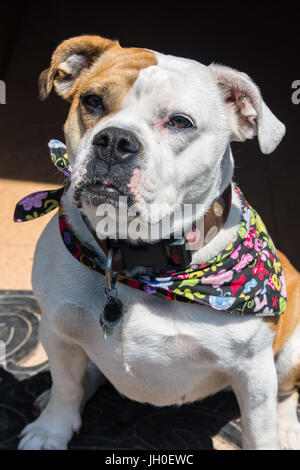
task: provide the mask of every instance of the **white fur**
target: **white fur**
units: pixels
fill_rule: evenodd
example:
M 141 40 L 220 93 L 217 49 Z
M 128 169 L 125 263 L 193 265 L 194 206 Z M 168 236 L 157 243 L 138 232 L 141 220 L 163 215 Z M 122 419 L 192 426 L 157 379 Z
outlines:
M 80 427 L 80 409 L 84 396 L 83 381 L 88 360 L 95 364 L 119 392 L 134 400 L 151 403 L 157 406 L 180 404 L 199 400 L 230 385 L 235 392 L 240 405 L 243 425 L 243 446 L 247 449 L 275 449 L 279 447 L 277 432 L 277 376 L 272 350 L 273 334 L 261 318 L 234 316 L 206 307 L 163 300 L 123 285 L 118 286 L 119 297 L 125 307 L 125 319 L 106 343 L 98 321 L 104 305 L 104 277 L 80 264 L 66 249 L 59 234 L 57 214 L 46 227 L 37 245 L 32 278 L 33 289 L 42 309 L 41 338 L 49 357 L 53 386 L 49 402 L 38 419 L 24 429 L 20 448 L 34 449 L 45 448 L 66 448 L 73 432 Z M 231 135 L 221 94 L 210 70 L 206 67 L 193 61 L 157 54 L 159 65 L 144 69 L 124 101 L 122 109 L 113 116 L 104 119 L 81 140 L 76 157 L 72 184 L 64 201 L 64 209 L 70 223 L 82 239 L 93 245 L 104 262 L 104 255 L 83 222 L 79 211 L 71 202 L 74 185 L 82 175 L 93 136 L 103 128 L 113 125 L 135 130 L 143 143 L 153 186 L 145 188 L 152 197 L 142 197 L 141 203 L 150 206 L 154 202 L 165 204 L 170 212 L 177 205 L 187 201 L 201 201 L 204 212 L 232 179 L 233 161 L 231 152 L 224 153 Z M 194 140 L 187 145 L 185 138 L 168 134 L 155 123 L 155 113 L 161 107 L 170 111 L 187 110 L 197 123 L 198 133 Z M 239 226 L 241 217 L 239 197 L 234 192 L 232 207 L 226 225 L 209 244 L 193 255 L 193 262 L 204 261 L 216 255 L 231 241 Z M 96 219 L 90 208 L 85 207 L 86 213 L 95 225 Z M 95 389 L 100 379 L 92 380 Z

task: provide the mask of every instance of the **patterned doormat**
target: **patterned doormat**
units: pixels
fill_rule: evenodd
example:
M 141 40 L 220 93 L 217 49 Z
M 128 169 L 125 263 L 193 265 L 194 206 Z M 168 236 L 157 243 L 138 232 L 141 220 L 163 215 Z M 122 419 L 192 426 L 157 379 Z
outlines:
M 78 435 L 75 435 L 69 445 L 70 449 L 124 450 L 133 449 L 163 450 L 218 449 L 239 449 L 241 444 L 241 436 L 239 420 L 239 408 L 234 395 L 231 391 L 223 391 L 200 402 L 178 407 L 157 407 L 132 401 L 119 394 L 110 383 L 106 382 L 86 404 L 83 414 L 83 424 Z M 25 425 L 33 420 L 39 415 L 39 411 L 34 405 L 36 398 L 51 386 L 51 381 L 47 359 L 38 339 L 38 331 L 40 311 L 32 291 L 0 291 L 0 449 L 16 449 L 18 444 L 18 435 Z

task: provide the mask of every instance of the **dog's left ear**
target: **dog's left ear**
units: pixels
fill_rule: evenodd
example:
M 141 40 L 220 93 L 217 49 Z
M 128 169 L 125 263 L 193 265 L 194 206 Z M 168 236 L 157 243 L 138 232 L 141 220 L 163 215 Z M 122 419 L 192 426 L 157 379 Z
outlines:
M 114 41 L 98 36 L 83 35 L 66 40 L 61 43 L 54 52 L 52 56 L 50 67 L 41 73 L 39 79 L 39 95 L 41 100 L 45 100 L 50 93 L 53 86 L 58 94 L 66 100 L 71 100 L 76 84 L 78 78 L 92 66 L 96 59 L 108 49 L 112 47 L 119 47 L 118 41 Z
M 268 107 L 263 100 L 259 89 L 248 75 L 225 66 L 215 64 L 211 64 L 209 68 L 215 79 L 218 85 L 224 100 L 226 111 L 232 132 L 232 140 L 237 141 L 244 141 L 252 138 L 257 135 L 261 151 L 265 154 L 273 152 L 282 139 L 285 133 L 285 126 L 275 116 Z

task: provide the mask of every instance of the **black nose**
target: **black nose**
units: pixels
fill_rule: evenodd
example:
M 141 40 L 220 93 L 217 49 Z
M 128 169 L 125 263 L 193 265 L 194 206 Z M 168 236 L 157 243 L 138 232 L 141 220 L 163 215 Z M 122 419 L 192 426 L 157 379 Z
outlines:
M 120 161 L 125 161 L 130 157 L 137 154 L 141 146 L 139 141 L 133 132 L 123 129 L 115 127 L 109 127 L 96 134 L 93 140 L 93 144 L 97 154 L 101 157 L 105 159 L 114 159 Z

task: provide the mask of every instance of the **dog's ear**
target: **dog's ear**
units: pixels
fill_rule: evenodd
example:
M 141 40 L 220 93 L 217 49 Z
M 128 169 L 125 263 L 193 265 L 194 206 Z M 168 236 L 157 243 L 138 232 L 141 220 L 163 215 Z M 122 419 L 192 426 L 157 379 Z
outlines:
M 261 151 L 265 154 L 268 154 L 275 150 L 285 134 L 285 125 L 279 121 L 264 102 L 259 89 L 248 75 L 225 66 L 212 63 L 209 67 L 218 85 L 223 97 L 227 114 L 232 132 L 232 140 L 237 141 L 244 141 L 252 138 L 257 135 Z
M 45 100 L 51 92 L 53 85 L 57 93 L 65 99 L 70 100 L 74 91 L 77 78 L 92 65 L 95 60 L 104 52 L 111 47 L 119 45 L 118 41 L 114 41 L 97 36 L 80 36 L 66 40 L 59 45 L 52 56 L 50 67 L 41 73 L 39 79 L 39 95 L 41 100 Z

